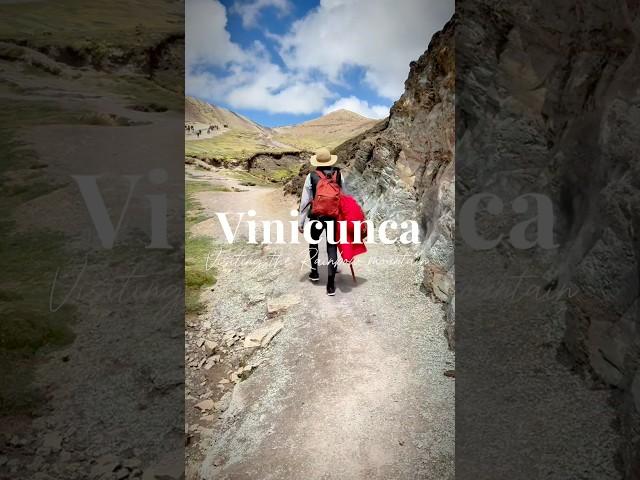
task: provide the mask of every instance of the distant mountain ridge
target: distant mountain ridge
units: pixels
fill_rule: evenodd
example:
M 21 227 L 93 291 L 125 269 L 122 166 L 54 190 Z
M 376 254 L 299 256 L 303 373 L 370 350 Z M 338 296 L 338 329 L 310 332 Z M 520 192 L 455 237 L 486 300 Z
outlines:
M 272 128 L 263 126 L 243 116 L 232 111 L 215 105 L 194 97 L 186 96 L 185 101 L 185 122 L 198 125 L 202 128 L 206 128 L 210 125 L 218 125 L 216 132 L 240 135 L 244 138 L 241 143 L 244 151 L 260 151 L 262 145 L 273 147 L 289 148 L 304 151 L 312 151 L 321 147 L 334 148 L 349 139 L 362 133 L 378 124 L 380 120 L 371 119 L 345 109 L 336 110 L 320 117 L 298 124 Z M 219 135 L 211 137 L 203 137 L 202 142 L 207 141 L 211 152 L 215 154 L 218 144 L 222 144 L 226 137 Z M 197 150 L 206 148 L 204 142 Z
M 358 135 L 380 123 L 380 120 L 371 119 L 345 109 L 340 109 L 319 117 L 296 125 L 273 128 L 279 138 L 286 143 L 299 144 L 311 149 L 325 146 L 332 148 L 353 137 Z
M 210 125 L 216 125 L 220 128 L 229 128 L 230 130 L 264 132 L 266 128 L 237 113 L 209 103 L 194 97 L 185 96 L 185 122 L 190 123 Z

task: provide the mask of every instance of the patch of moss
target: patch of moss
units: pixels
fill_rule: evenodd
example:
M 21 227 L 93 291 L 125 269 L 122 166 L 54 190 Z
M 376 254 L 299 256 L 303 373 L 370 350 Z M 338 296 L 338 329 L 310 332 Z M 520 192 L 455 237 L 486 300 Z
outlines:
M 283 183 L 294 177 L 299 173 L 301 165 L 299 165 L 289 169 L 276 169 L 268 172 L 268 178 L 273 182 L 279 183 Z
M 204 182 L 194 182 L 190 181 L 185 183 L 185 309 L 187 314 L 195 314 L 202 311 L 203 305 L 200 300 L 200 295 L 202 288 L 213 285 L 216 281 L 214 268 L 207 268 L 207 258 L 213 246 L 213 242 L 211 238 L 191 235 L 190 230 L 193 225 L 205 219 L 201 205 L 194 199 L 194 193 L 202 191 L 212 191 L 212 186 Z
M 208 192 L 212 191 L 223 192 L 232 192 L 233 190 L 226 186 L 217 184 L 212 184 L 208 182 L 194 181 L 187 181 L 185 185 L 185 191 L 189 194 L 200 192 Z
M 74 337 L 69 320 L 75 316 L 75 308 L 69 305 L 65 305 L 55 312 L 49 312 L 27 303 L 14 301 L 7 303 L 7 308 L 1 308 L 3 320 L 0 324 L 0 349 L 11 350 L 19 350 L 29 354 L 35 353 L 44 346 L 61 346 L 71 343 Z
M 0 412 L 13 412 L 28 408 L 38 398 L 31 386 L 34 358 L 40 349 L 58 347 L 74 341 L 72 327 L 76 319 L 76 309 L 71 305 L 66 305 L 55 311 L 50 310 L 49 299 L 50 283 L 57 268 L 66 262 L 68 255 L 64 247 L 65 237 L 61 233 L 43 230 L 16 232 L 12 213 L 16 207 L 27 201 L 48 193 L 60 186 L 48 182 L 41 169 L 42 165 L 34 151 L 17 139 L 14 129 L 6 127 L 6 119 L 0 114 L 5 127 L 0 129 L 0 176 L 3 186 L 0 190 L 0 252 L 0 270 L 3 274 L 0 284 L 0 374 Z M 15 121 L 29 123 L 34 117 L 31 105 L 21 105 Z M 50 111 L 49 119 L 57 119 L 56 112 Z

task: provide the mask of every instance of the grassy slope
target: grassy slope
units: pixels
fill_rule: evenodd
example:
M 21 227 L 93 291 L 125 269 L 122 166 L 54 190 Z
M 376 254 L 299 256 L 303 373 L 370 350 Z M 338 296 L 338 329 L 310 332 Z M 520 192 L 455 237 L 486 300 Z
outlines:
M 75 320 L 75 308 L 68 304 L 54 312 L 50 311 L 48 301 L 51 278 L 50 274 L 63 264 L 68 254 L 64 248 L 64 236 L 56 232 L 41 230 L 17 233 L 14 228 L 13 210 L 21 204 L 57 189 L 60 185 L 51 184 L 42 172 L 44 165 L 40 163 L 34 151 L 17 139 L 14 129 L 9 127 L 17 124 L 23 126 L 52 123 L 75 123 L 79 116 L 58 109 L 52 104 L 13 101 L 4 102 L 5 107 L 0 114 L 0 212 L 0 269 L 3 273 L 0 283 L 0 362 L 3 366 L 0 370 L 0 382 L 4 385 L 0 397 L 0 413 L 27 408 L 36 397 L 29 387 L 31 370 L 27 367 L 34 354 L 42 347 L 63 345 L 73 340 L 71 327 Z
M 173 0 L 112 0 L 108 2 L 87 2 L 83 0 L 59 0 L 0 4 L 0 18 L 10 18 L 11 22 L 4 22 L 0 28 L 0 42 L 11 42 L 0 49 L 3 58 L 14 56 L 17 61 L 21 55 L 20 51 L 9 52 L 11 43 L 19 41 L 29 47 L 63 57 L 63 52 L 87 58 L 94 64 L 113 55 L 124 57 L 131 55 L 130 61 L 137 65 L 133 68 L 126 67 L 129 73 L 103 73 L 99 70 L 73 74 L 84 86 L 122 95 L 130 99 L 133 105 L 167 108 L 176 111 L 182 111 L 184 107 L 183 82 L 184 73 L 181 69 L 169 68 L 156 71 L 153 76 L 136 74 L 134 70 L 144 64 L 148 51 L 170 36 L 181 36 L 184 31 L 184 4 Z M 23 59 L 31 70 L 46 69 L 47 65 L 40 65 L 27 53 Z
M 261 134 L 257 132 L 233 130 L 209 139 L 187 141 L 185 147 L 186 155 L 204 160 L 213 159 L 231 164 L 238 164 L 258 153 L 276 153 L 286 151 L 312 152 L 322 147 L 333 149 L 377 124 L 375 121 L 370 121 L 359 128 L 353 124 L 347 126 L 341 131 L 329 131 L 325 128 L 313 128 L 301 126 L 273 130 L 273 140 L 289 146 L 290 147 L 274 147 L 267 142 Z M 285 176 L 290 176 L 291 172 L 287 172 Z
M 213 138 L 201 140 L 192 140 L 185 142 L 185 155 L 203 159 L 215 159 L 232 164 L 239 163 L 257 153 L 264 152 L 277 153 L 285 150 L 268 146 L 260 137 L 257 133 L 237 131 L 229 131 Z
M 291 149 L 269 146 L 258 133 L 250 132 L 231 131 L 209 139 L 185 141 L 185 151 L 186 155 L 202 159 L 215 159 L 225 162 L 238 163 L 257 153 L 277 153 Z M 303 136 L 285 133 L 276 133 L 272 138 L 277 141 L 289 145 L 302 152 L 312 152 L 322 147 L 334 148 L 351 138 L 350 134 L 337 135 L 333 134 L 307 135 Z
M 93 45 L 97 47 L 109 44 L 114 45 L 153 44 L 168 34 L 182 31 L 184 27 L 184 3 L 167 0 L 111 0 L 107 2 L 88 2 L 84 0 L 57 0 L 44 2 L 21 2 L 10 4 L 0 4 L 0 17 L 12 20 L 0 26 L 0 39 L 15 39 L 26 40 L 31 46 L 67 46 L 72 45 L 78 47 Z
M 49 309 L 49 292 L 53 275 L 58 267 L 67 263 L 74 254 L 66 249 L 64 234 L 35 228 L 27 231 L 16 231 L 13 211 L 20 204 L 51 192 L 62 186 L 49 183 L 44 166 L 33 150 L 19 141 L 18 134 L 35 125 L 60 124 L 111 125 L 127 119 L 111 119 L 86 111 L 71 111 L 52 102 L 44 102 L 18 82 L 5 79 L 0 81 L 0 94 L 3 104 L 0 114 L 0 268 L 4 275 L 0 280 L 0 383 L 0 414 L 32 411 L 33 405 L 41 400 L 31 386 L 35 355 L 42 349 L 54 348 L 74 340 L 72 329 L 78 315 L 73 305 L 66 305 L 55 311 Z M 134 106 L 182 110 L 183 104 L 181 72 L 161 73 L 162 82 L 134 72 L 144 60 L 145 51 L 184 28 L 183 4 L 167 0 L 159 7 L 158 0 L 95 2 L 79 0 L 0 4 L 0 16 L 9 20 L 0 26 L 0 42 L 8 42 L 0 46 L 0 69 L 19 73 L 27 78 L 41 80 L 44 87 L 49 79 L 65 79 L 71 84 L 78 79 L 77 88 L 85 92 L 116 93 L 129 99 Z M 123 53 L 119 46 L 130 51 L 133 44 L 136 66 L 126 67 L 127 74 L 108 74 L 99 70 L 84 69 L 80 71 L 45 56 L 30 48 L 55 54 L 68 50 L 94 60 Z M 15 41 L 31 48 L 16 46 Z M 144 25 L 138 21 L 144 17 Z

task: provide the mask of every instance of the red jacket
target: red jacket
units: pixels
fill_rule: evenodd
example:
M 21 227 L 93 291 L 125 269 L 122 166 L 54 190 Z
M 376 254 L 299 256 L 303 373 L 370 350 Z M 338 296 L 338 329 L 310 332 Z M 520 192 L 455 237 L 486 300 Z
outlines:
M 343 230 L 346 226 L 347 231 L 346 236 L 347 240 L 345 243 L 339 242 L 338 247 L 341 257 L 347 263 L 352 261 L 354 257 L 367 251 L 364 241 L 367 235 L 367 225 L 363 222 L 360 227 L 361 235 L 361 243 L 354 243 L 354 226 L 352 222 L 357 221 L 364 222 L 366 218 L 361 208 L 353 197 L 348 195 L 342 194 L 340 198 L 340 211 L 338 219 L 340 222 L 347 221 L 346 225 L 339 223 L 338 232 L 338 238 L 342 239 Z

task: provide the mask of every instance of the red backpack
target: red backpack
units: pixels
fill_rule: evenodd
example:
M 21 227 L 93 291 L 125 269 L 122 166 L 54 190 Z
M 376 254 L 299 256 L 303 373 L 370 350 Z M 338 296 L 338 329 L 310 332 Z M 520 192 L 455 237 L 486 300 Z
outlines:
M 341 189 L 337 182 L 338 171 L 334 171 L 329 178 L 320 170 L 314 171 L 319 177 L 319 181 L 316 187 L 315 196 L 311 204 L 311 211 L 314 216 L 321 217 L 330 217 L 336 219 L 338 218 L 340 209 L 340 203 Z

